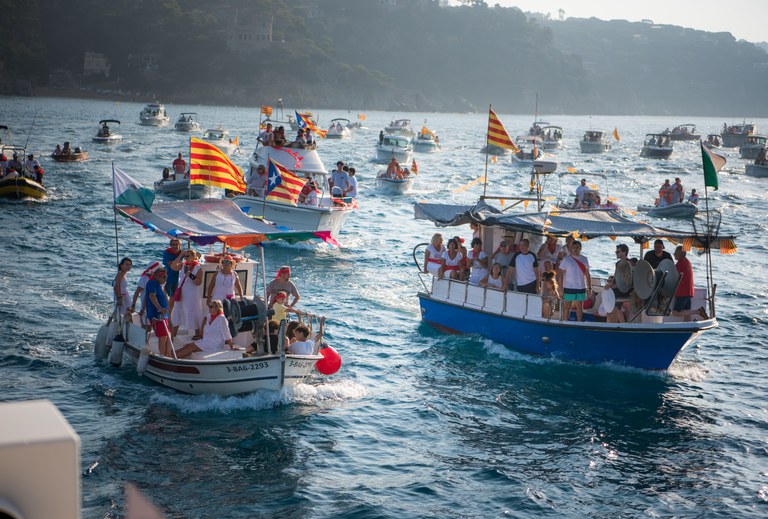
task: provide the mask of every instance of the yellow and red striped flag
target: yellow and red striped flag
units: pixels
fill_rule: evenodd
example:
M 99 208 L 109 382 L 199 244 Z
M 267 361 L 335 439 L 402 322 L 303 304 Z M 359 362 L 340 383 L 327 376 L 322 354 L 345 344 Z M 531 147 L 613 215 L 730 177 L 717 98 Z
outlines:
M 246 185 L 243 178 L 242 170 L 229 160 L 226 154 L 217 147 L 205 141 L 192 137 L 190 141 L 190 184 L 203 184 L 226 189 L 244 194 Z
M 418 167 L 416 162 L 415 159 L 414 159 L 412 163 L 411 170 L 412 173 L 416 175 L 418 175 Z
M 261 108 L 261 114 L 268 115 L 266 116 L 271 116 L 273 110 L 271 106 L 266 106 L 262 105 Z
M 489 109 L 489 115 L 487 137 L 489 145 L 493 145 L 516 152 L 520 151 L 519 149 L 512 140 L 499 119 L 490 106 Z
M 282 165 L 270 158 L 269 161 L 266 200 L 288 203 L 295 206 L 302 188 L 304 187 L 305 181 L 295 175 Z

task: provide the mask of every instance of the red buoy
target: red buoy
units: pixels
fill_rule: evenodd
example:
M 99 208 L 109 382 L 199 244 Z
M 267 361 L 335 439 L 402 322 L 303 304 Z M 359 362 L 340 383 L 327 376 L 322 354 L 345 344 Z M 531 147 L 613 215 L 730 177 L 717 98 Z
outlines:
M 316 370 L 324 375 L 331 375 L 335 373 L 340 369 L 342 362 L 341 356 L 334 348 L 327 346 L 319 350 L 319 354 L 323 356 L 324 358 L 317 361 L 315 365 Z

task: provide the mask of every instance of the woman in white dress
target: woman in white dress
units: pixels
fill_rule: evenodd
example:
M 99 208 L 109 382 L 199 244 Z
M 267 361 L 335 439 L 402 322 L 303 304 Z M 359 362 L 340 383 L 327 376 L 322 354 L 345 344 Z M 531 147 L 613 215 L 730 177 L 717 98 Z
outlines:
M 208 287 L 207 302 L 209 303 L 213 300 L 233 299 L 236 294 L 240 297 L 244 295 L 238 275 L 233 271 L 234 261 L 231 256 L 227 255 L 222 258 L 221 267 Z
M 125 315 L 129 308 L 130 303 L 126 277 L 132 266 L 132 260 L 125 256 L 118 265 L 118 272 L 113 282 L 114 305 L 114 309 L 118 311 L 121 317 Z
M 448 246 L 441 256 L 441 266 L 438 271 L 438 278 L 442 279 L 447 272 L 449 279 L 463 280 L 463 271 L 460 269 L 465 256 L 459 251 L 459 244 L 454 237 L 448 241 Z
M 488 275 L 488 261 L 487 254 L 482 249 L 482 240 L 479 238 L 473 238 L 471 245 L 472 249 L 468 251 L 467 258 L 471 268 L 469 283 L 473 285 L 479 285 L 479 282 Z
M 425 249 L 424 272 L 429 273 L 436 277 L 438 276 L 438 272 L 442 264 L 441 258 L 446 249 L 443 245 L 443 236 L 439 233 L 435 233 L 432 238 L 430 243 Z
M 202 303 L 203 299 L 202 286 L 203 279 L 202 268 L 198 261 L 198 253 L 193 250 L 186 250 L 184 258 L 184 265 L 180 273 L 179 286 L 181 290 L 181 300 L 174 304 L 172 314 L 172 321 L 175 335 L 179 328 L 195 332 L 192 340 L 202 338 L 201 323 L 203 319 L 203 308 Z
M 236 349 L 233 342 L 227 319 L 224 315 L 222 302 L 219 300 L 214 300 L 209 303 L 210 315 L 202 321 L 203 335 L 202 339 L 191 342 L 185 345 L 175 352 L 178 358 L 185 358 L 195 352 L 202 351 L 206 353 L 213 353 L 221 351 L 227 346 L 231 349 Z

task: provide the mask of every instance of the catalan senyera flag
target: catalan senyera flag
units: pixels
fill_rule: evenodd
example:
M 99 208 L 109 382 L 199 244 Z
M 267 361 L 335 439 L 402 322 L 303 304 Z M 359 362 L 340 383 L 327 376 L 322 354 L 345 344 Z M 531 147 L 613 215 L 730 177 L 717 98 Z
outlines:
M 270 158 L 269 160 L 267 184 L 266 200 L 269 200 L 297 205 L 297 201 L 300 193 L 305 183 L 305 181 L 295 175 L 282 165 Z
M 190 141 L 190 184 L 203 184 L 226 189 L 244 194 L 246 186 L 241 168 L 232 163 L 225 153 L 215 146 L 205 141 L 192 137 Z
M 271 116 L 273 110 L 271 106 L 266 106 L 262 105 L 261 108 L 261 114 L 268 115 L 266 116 Z
M 617 127 L 615 127 L 612 133 L 613 137 L 618 143 L 621 139 Z
M 412 173 L 416 175 L 418 175 L 418 167 L 416 162 L 415 159 L 414 159 L 412 163 L 411 170 Z
M 326 136 L 327 130 L 322 130 L 317 127 L 312 118 L 306 115 L 299 114 L 298 112 L 295 112 L 296 116 L 296 121 L 300 128 L 309 127 L 311 131 L 323 138 L 327 137 Z
M 491 107 L 489 107 L 489 115 L 487 137 L 489 145 L 493 145 L 516 152 L 520 149 L 515 144 L 509 136 L 503 125 Z

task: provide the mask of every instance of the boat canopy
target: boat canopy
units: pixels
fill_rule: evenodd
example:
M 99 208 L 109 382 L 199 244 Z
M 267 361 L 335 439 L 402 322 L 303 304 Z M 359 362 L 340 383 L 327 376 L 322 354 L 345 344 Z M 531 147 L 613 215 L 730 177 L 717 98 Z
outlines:
M 268 159 L 270 158 L 295 173 L 328 175 L 316 149 L 261 146 L 255 152 L 257 165 L 263 165 L 268 169 Z
M 197 245 L 204 246 L 219 242 L 235 249 L 258 244 L 265 241 L 284 240 L 292 244 L 317 238 L 332 245 L 339 245 L 328 231 L 298 231 L 282 230 L 261 220 L 249 217 L 232 200 L 218 199 L 196 200 L 153 204 L 151 212 L 136 206 L 116 205 L 115 209 L 117 213 L 154 232 L 168 236 L 191 240 Z
M 608 209 L 566 210 L 552 210 L 548 212 L 516 213 L 504 213 L 481 200 L 473 205 L 436 204 L 421 202 L 415 204 L 415 218 L 429 220 L 442 227 L 455 226 L 471 223 L 487 226 L 498 226 L 510 231 L 541 235 L 551 235 L 562 237 L 574 234 L 587 239 L 602 237 L 630 237 L 637 243 L 644 243 L 656 238 L 666 238 L 681 242 L 688 239 L 692 245 L 702 246 L 707 237 L 688 232 L 655 227 L 646 223 L 633 221 L 622 215 L 619 211 Z M 710 241 L 712 246 L 719 246 L 724 240 L 728 240 L 726 247 L 733 247 L 733 236 L 713 236 Z
M 193 112 L 182 112 L 181 111 L 180 116 L 194 116 L 198 115 L 197 113 Z
M 335 122 L 346 122 L 348 125 L 350 122 L 350 120 L 345 118 L 334 118 L 336 119 L 332 119 L 330 122 L 332 125 Z
M 106 123 L 114 123 L 121 124 L 119 120 L 109 119 L 105 119 L 107 120 L 103 120 L 99 121 L 99 124 L 102 125 Z

